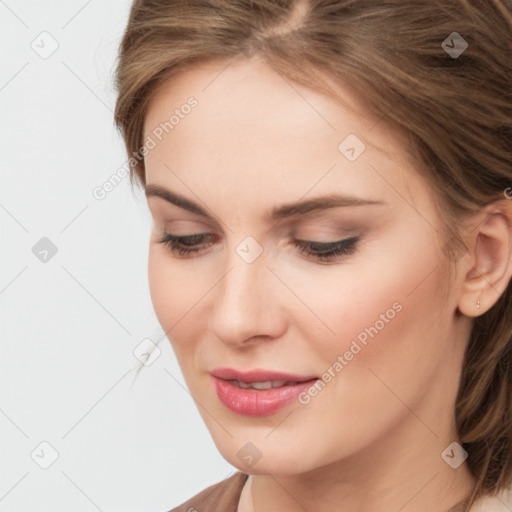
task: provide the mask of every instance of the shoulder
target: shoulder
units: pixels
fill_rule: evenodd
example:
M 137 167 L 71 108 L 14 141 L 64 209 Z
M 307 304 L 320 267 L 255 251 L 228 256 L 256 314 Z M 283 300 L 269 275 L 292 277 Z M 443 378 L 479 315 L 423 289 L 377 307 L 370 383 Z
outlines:
M 208 487 L 177 507 L 168 512 L 236 512 L 243 487 L 248 477 L 247 474 L 238 471 L 230 477 Z

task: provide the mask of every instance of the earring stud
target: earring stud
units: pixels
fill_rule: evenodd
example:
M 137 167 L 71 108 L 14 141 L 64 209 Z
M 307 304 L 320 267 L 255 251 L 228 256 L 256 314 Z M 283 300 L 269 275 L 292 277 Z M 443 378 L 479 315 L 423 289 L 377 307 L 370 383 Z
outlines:
M 480 300 L 477 300 L 476 305 L 477 308 L 480 308 Z

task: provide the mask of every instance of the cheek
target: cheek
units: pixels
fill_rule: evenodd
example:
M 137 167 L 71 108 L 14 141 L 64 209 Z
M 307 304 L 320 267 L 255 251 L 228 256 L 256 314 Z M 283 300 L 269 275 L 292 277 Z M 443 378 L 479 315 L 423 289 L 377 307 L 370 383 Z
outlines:
M 169 270 L 160 254 L 160 250 L 150 245 L 148 260 L 148 281 L 151 299 L 155 313 L 163 329 L 169 325 L 168 316 L 171 311 L 172 295 L 171 288 L 168 286 L 170 274 Z
M 200 298 L 208 290 L 206 286 L 201 287 L 183 268 L 183 266 L 175 263 L 162 247 L 150 245 L 148 260 L 148 280 L 151 299 L 155 313 L 160 324 L 170 341 L 178 359 L 181 363 L 183 357 L 192 352 L 194 345 L 194 326 L 198 324 L 192 320 L 197 314 L 196 309 L 200 308 Z M 200 288 L 204 288 L 202 294 Z M 187 341 L 187 343 L 181 342 L 181 340 Z
M 310 342 L 305 354 L 315 361 L 315 366 L 326 385 L 303 400 L 309 402 L 300 410 L 300 423 L 305 432 L 315 431 L 317 435 L 311 441 L 311 451 L 321 454 L 327 460 L 376 440 L 410 414 L 404 403 L 414 410 L 429 393 L 435 400 L 436 391 L 432 389 L 432 382 L 440 380 L 440 368 L 445 362 L 444 345 L 450 342 L 449 324 L 450 314 L 444 306 L 441 292 L 445 278 L 432 255 L 432 261 L 408 260 L 417 263 L 407 265 L 396 261 L 386 269 L 357 267 L 357 272 L 343 272 L 343 278 L 335 279 L 332 275 L 309 286 L 308 304 L 336 334 L 332 334 L 323 328 L 321 337 L 313 332 L 311 318 L 296 320 L 301 329 L 302 338 Z M 325 438 L 332 441 L 328 447 L 325 443 Z
M 400 272 L 388 274 L 370 293 L 360 292 L 354 305 L 348 310 L 353 313 L 344 315 L 345 322 L 337 324 L 343 332 L 340 345 L 333 354 L 346 354 L 353 358 L 342 370 L 343 375 L 334 388 L 342 403 L 353 398 L 355 407 L 358 403 L 365 403 L 386 415 L 386 408 L 399 404 L 396 395 L 411 407 L 427 393 L 435 393 L 431 385 L 433 380 L 442 378 L 442 367 L 451 359 L 447 356 L 453 333 L 450 329 L 452 314 L 443 298 L 442 290 L 446 276 L 432 264 L 425 272 L 423 267 L 402 267 Z M 349 355 L 358 350 L 356 355 Z
M 393 251 L 396 257 L 382 258 L 379 262 L 324 268 L 322 272 L 287 276 L 291 287 L 300 292 L 315 315 L 295 315 L 294 319 L 302 334 L 300 338 L 308 342 L 307 352 L 314 354 L 317 370 L 344 375 L 334 387 L 369 396 L 368 378 L 372 379 L 369 368 L 396 388 L 408 390 L 420 373 L 426 377 L 434 372 L 445 356 L 444 350 L 450 339 L 450 322 L 453 313 L 448 306 L 448 299 L 443 292 L 447 284 L 447 269 L 443 268 L 436 252 L 419 244 L 408 253 Z

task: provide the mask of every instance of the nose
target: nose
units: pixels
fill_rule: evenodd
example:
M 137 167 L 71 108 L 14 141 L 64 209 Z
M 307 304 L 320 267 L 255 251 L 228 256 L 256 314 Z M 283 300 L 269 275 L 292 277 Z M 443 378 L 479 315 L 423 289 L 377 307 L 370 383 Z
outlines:
M 209 323 L 209 327 L 214 336 L 227 345 L 238 346 L 245 346 L 253 342 L 264 340 L 270 340 L 281 336 L 285 329 L 286 317 L 282 304 L 279 299 L 280 291 L 280 282 L 269 267 L 267 259 L 263 253 L 255 261 L 248 263 L 233 250 L 229 259 L 227 272 L 215 288 L 212 297 L 214 303 Z

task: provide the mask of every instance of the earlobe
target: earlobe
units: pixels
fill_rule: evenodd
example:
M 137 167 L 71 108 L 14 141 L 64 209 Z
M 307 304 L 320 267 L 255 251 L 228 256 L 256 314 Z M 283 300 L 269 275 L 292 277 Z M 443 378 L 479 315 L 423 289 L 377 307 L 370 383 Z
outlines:
M 512 276 L 512 202 L 499 201 L 488 207 L 480 214 L 477 224 L 473 226 L 469 235 L 471 242 L 469 246 L 472 265 L 466 270 L 458 304 L 458 308 L 461 313 L 469 317 L 477 317 L 489 310 L 497 301 L 506 289 Z

